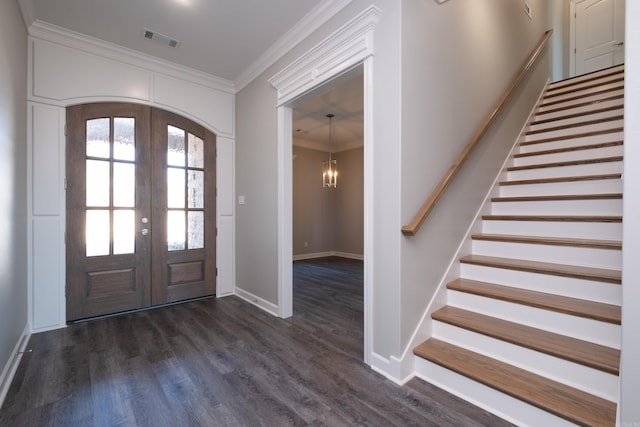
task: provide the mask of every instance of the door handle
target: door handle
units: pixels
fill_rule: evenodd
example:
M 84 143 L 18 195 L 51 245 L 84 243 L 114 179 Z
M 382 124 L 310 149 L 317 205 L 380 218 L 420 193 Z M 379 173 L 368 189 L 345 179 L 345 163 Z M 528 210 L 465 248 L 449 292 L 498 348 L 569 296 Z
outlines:
M 614 44 L 614 46 L 616 46 L 620 47 L 624 45 L 624 42 L 622 42 Z
M 149 230 L 146 228 L 144 229 L 142 229 L 141 232 L 142 235 L 145 236 L 149 234 Z

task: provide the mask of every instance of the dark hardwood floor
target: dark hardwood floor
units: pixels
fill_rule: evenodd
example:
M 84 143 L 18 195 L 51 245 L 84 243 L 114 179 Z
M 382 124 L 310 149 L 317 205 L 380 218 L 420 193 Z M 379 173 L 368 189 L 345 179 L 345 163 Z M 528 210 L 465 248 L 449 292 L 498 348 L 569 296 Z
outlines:
M 294 263 L 294 316 L 288 320 L 277 319 L 236 297 L 202 300 L 70 325 L 66 328 L 32 335 L 28 348 L 34 350 L 24 355 L 0 413 L 0 426 L 280 426 L 321 425 L 336 426 L 359 425 L 385 426 L 501 426 L 509 424 L 416 378 L 401 388 L 363 365 L 363 299 L 361 262 L 334 258 Z

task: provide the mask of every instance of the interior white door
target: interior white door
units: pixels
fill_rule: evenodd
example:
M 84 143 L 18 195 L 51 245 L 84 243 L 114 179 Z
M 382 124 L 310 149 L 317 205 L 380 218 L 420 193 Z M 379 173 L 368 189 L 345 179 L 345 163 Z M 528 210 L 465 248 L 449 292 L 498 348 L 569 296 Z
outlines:
M 585 0 L 576 3 L 575 14 L 575 39 L 576 43 L 575 66 L 576 76 L 624 63 L 624 20 L 625 0 Z

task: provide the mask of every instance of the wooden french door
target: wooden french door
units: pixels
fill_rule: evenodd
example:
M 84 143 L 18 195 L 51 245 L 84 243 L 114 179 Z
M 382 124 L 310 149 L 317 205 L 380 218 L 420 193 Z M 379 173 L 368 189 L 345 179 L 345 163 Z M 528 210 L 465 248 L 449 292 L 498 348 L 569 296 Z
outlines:
M 121 103 L 102 103 L 75 106 L 67 108 L 67 296 L 67 320 L 74 320 L 214 294 L 215 290 L 215 184 L 215 136 L 204 128 L 180 116 L 145 106 Z

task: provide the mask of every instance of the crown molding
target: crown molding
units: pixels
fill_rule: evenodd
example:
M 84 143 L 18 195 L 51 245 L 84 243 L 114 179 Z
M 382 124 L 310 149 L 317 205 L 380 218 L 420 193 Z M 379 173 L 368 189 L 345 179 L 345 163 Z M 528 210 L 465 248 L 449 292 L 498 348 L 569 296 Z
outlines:
M 374 54 L 373 43 L 374 31 L 382 13 L 378 7 L 371 5 L 332 34 L 303 55 L 295 60 L 267 81 L 277 90 L 277 104 L 280 106 L 292 101 L 312 88 L 317 86 L 350 70 Z
M 280 38 L 255 61 L 244 70 L 235 80 L 236 91 L 240 91 L 303 40 L 323 25 L 340 11 L 354 0 L 325 0 L 318 5 L 307 14 L 286 33 Z
M 18 2 L 25 25 L 25 28 L 29 28 L 35 20 L 35 11 L 33 3 L 33 0 L 19 0 Z
M 188 81 L 235 95 L 236 91 L 233 82 L 189 67 L 184 66 L 153 56 L 60 27 L 37 19 L 28 29 L 30 36 L 35 39 L 46 41 L 94 55 L 124 63 L 149 71 Z
M 341 145 L 331 145 L 324 143 L 320 143 L 299 138 L 293 138 L 292 146 L 299 147 L 318 151 L 336 153 L 346 151 L 357 148 L 363 147 L 363 140 L 355 140 L 340 144 Z

